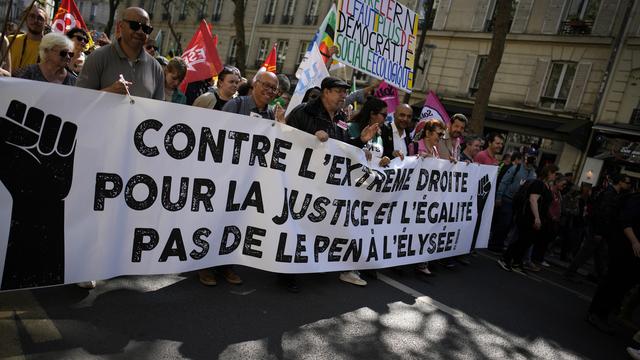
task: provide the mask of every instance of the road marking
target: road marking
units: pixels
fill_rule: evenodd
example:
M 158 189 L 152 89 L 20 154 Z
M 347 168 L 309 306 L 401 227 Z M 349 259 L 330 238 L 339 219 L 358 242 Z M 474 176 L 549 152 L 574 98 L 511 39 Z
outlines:
M 518 274 L 538 282 L 542 282 L 556 287 L 562 289 L 575 295 L 580 299 L 591 303 L 591 297 L 556 282 L 537 275 L 535 275 L 530 272 L 526 274 L 518 273 Z M 498 260 L 493 256 L 478 252 L 478 254 L 492 261 Z
M 454 317 L 458 318 L 462 318 L 466 315 L 464 313 L 456 309 L 450 307 L 420 292 L 385 275 L 377 271 L 377 278 L 388 285 L 397 289 L 411 296 L 415 297 L 417 301 L 428 304 Z

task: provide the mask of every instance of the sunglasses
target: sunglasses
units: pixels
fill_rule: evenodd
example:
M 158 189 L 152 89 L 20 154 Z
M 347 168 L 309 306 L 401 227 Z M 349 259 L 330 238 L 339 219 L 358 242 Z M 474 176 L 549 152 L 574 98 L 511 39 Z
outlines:
M 127 22 L 131 30 L 136 31 L 142 29 L 143 32 L 148 35 L 152 33 L 153 31 L 153 27 L 142 23 L 137 21 L 129 20 L 124 19 L 123 22 Z
M 64 58 L 67 57 L 73 58 L 74 54 L 74 52 L 63 50 L 62 49 L 59 53 L 60 57 Z
M 88 43 L 88 38 L 85 37 L 81 35 L 74 35 L 73 37 L 77 39 L 79 41 L 84 43 Z
M 149 50 L 153 49 L 157 51 L 158 49 L 158 47 L 151 45 L 149 45 L 145 47 L 147 48 L 145 49 Z

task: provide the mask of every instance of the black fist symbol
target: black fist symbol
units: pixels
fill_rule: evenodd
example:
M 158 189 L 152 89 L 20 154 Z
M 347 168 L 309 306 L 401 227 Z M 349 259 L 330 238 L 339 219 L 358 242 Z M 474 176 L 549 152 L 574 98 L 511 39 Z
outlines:
M 471 250 L 475 249 L 477 238 L 482 220 L 482 215 L 489 195 L 491 190 L 491 183 L 489 179 L 488 175 L 484 175 L 483 177 L 479 179 L 478 184 L 477 204 L 477 208 L 478 214 L 472 242 L 471 246 Z
M 10 104 L 5 117 L 0 117 L 0 179 L 11 194 L 13 202 L 11 225 L 1 288 L 11 289 L 58 284 L 64 283 L 64 199 L 68 194 L 71 187 L 76 139 L 77 126 L 69 122 L 64 122 L 57 116 L 50 114 L 45 116 L 43 111 L 33 107 L 27 110 L 27 105 L 14 99 Z

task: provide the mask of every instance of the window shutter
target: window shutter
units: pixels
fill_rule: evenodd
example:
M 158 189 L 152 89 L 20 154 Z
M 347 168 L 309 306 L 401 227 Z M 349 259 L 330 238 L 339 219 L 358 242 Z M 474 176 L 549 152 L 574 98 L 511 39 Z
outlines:
M 529 86 L 528 91 L 525 97 L 524 105 L 534 107 L 538 106 L 539 101 L 545 81 L 545 78 L 549 67 L 550 61 L 548 58 L 538 58 L 536 68 L 531 82 Z
M 581 103 L 582 99 L 590 73 L 592 65 L 590 62 L 581 62 L 578 63 L 571 88 L 569 92 L 565 106 L 565 111 L 577 111 Z
M 473 76 L 473 72 L 475 68 L 476 61 L 478 56 L 475 54 L 468 54 L 467 58 L 463 72 L 460 82 L 458 91 L 458 95 L 464 97 L 468 97 L 469 93 L 469 89 L 471 80 Z
M 611 32 L 614 21 L 616 18 L 616 14 L 619 6 L 620 0 L 602 0 L 600 6 L 599 10 L 592 29 L 592 34 L 599 36 L 609 36 Z
M 566 0 L 550 0 L 544 16 L 544 20 L 542 28 L 542 34 L 557 34 L 559 27 L 561 18 L 563 18 L 565 5 L 566 5 Z
M 490 0 L 476 0 L 476 7 L 474 16 L 471 27 L 471 31 L 483 31 L 484 29 L 490 6 Z
M 450 8 L 452 0 L 441 0 L 438 5 L 432 28 L 435 30 L 444 30 L 445 28 L 446 22 Z
M 512 33 L 524 33 L 528 24 L 529 19 L 533 4 L 533 0 L 520 0 L 517 7 L 515 12 L 513 22 L 510 31 Z

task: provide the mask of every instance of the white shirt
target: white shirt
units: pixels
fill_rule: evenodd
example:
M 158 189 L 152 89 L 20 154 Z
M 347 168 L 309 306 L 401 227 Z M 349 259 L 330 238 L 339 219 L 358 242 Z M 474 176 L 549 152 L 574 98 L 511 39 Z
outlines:
M 407 155 L 407 149 L 406 145 L 405 140 L 404 140 L 407 135 L 406 130 L 400 135 L 398 130 L 394 122 L 391 123 L 392 128 L 393 138 L 393 145 L 394 151 L 396 150 L 402 153 L 403 156 Z

